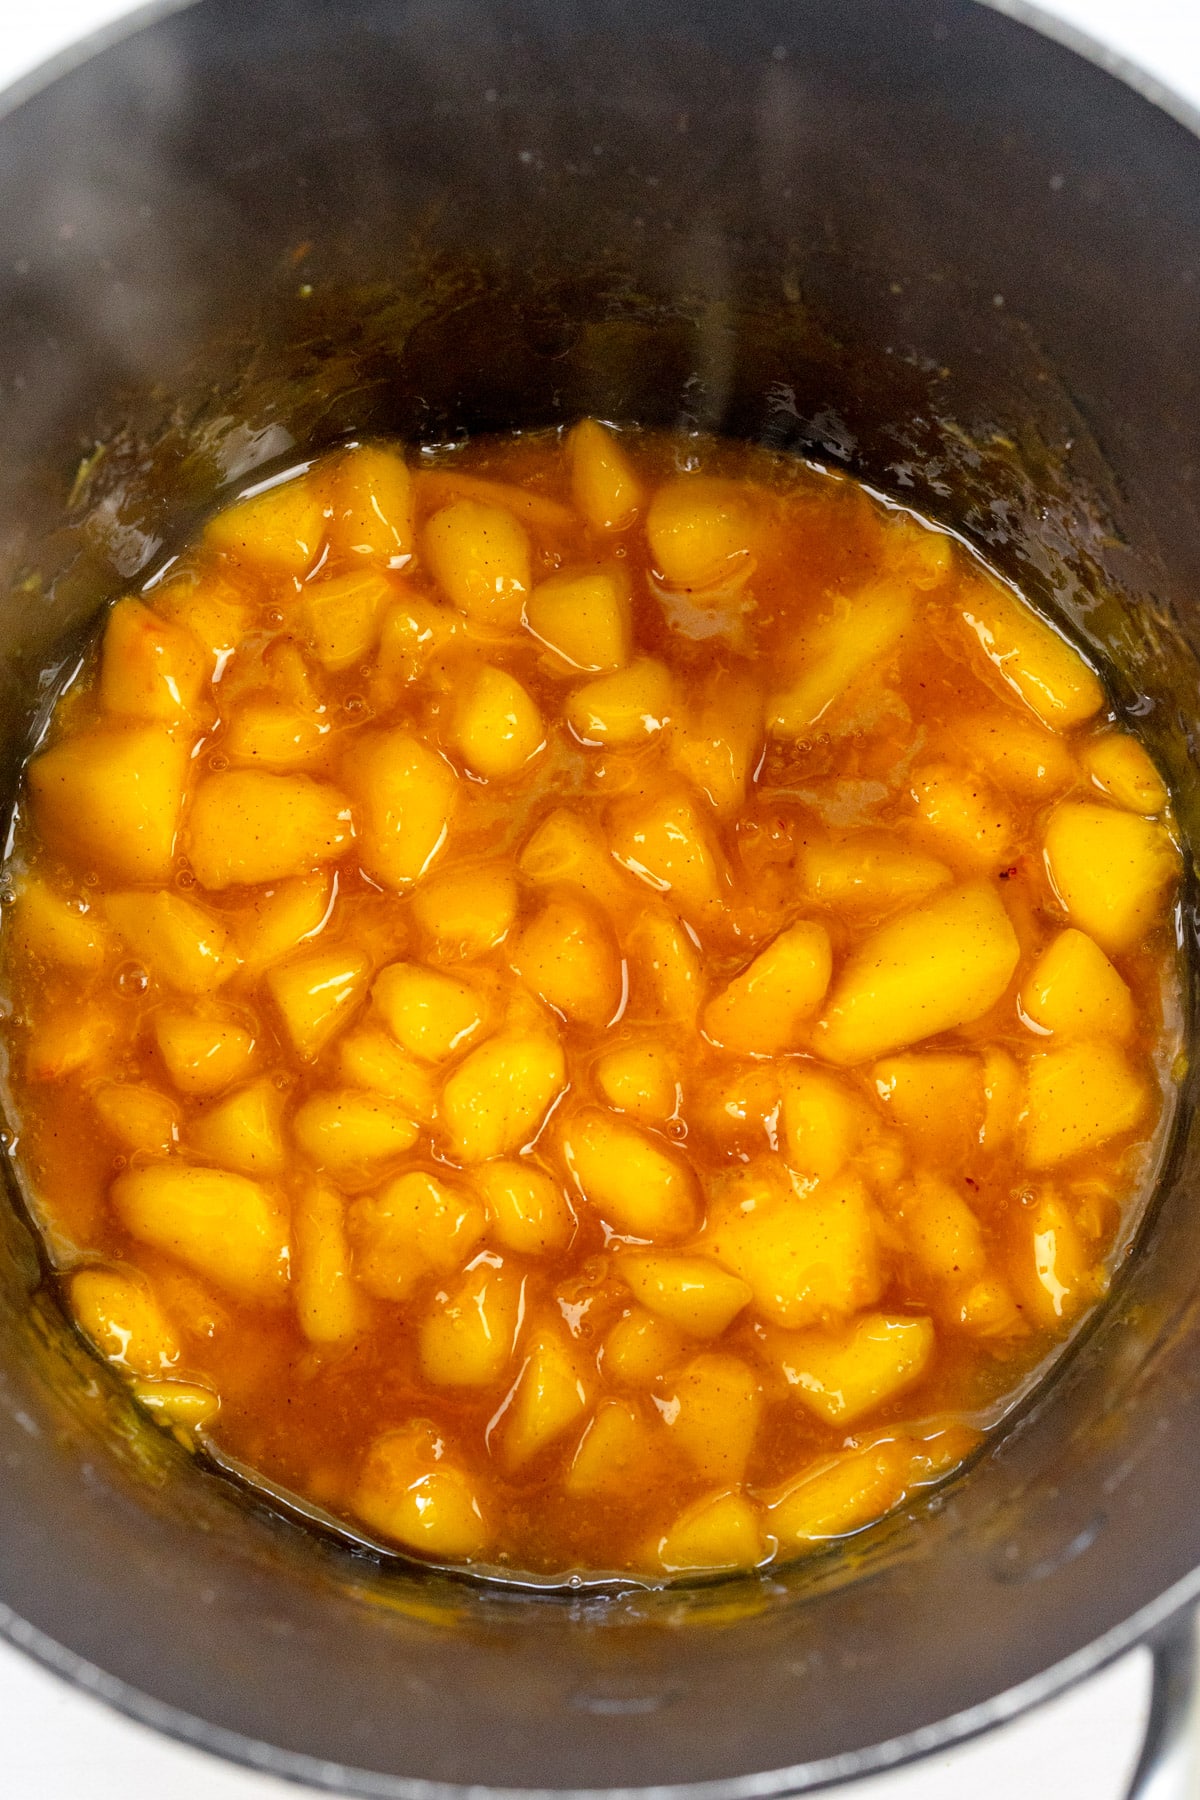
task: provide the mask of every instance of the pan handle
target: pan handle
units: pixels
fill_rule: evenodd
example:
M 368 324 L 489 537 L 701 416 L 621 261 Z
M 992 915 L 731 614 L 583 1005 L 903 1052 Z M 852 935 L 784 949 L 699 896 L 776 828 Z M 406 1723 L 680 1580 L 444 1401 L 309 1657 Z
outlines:
M 1153 1669 L 1149 1717 L 1143 1747 L 1128 1790 L 1127 1800 L 1200 1800 L 1200 1611 L 1187 1608 L 1165 1623 L 1151 1642 Z

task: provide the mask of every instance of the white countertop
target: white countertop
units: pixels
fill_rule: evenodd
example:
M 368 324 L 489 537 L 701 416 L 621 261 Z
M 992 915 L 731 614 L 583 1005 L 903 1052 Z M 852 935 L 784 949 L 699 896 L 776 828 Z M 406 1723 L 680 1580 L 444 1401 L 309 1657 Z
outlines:
M 295 1800 L 304 1790 L 236 1768 L 123 1719 L 0 1642 L 0 1747 L 4 1793 L 14 1800 L 221 1800 Z M 1112 1800 L 1120 1800 L 1140 1742 L 1148 1698 L 1148 1657 L 1139 1651 L 1074 1691 L 987 1737 L 906 1770 L 837 1790 L 848 1800 Z M 1106 44 L 1200 107 L 1200 0 L 1043 0 L 1043 9 Z M 135 9 L 124 0 L 6 0 L 0 32 L 0 88 L 81 37 Z

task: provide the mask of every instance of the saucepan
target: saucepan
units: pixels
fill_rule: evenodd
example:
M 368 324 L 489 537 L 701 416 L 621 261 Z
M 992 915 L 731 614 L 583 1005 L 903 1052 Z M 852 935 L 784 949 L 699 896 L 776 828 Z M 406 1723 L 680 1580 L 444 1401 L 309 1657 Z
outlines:
M 216 500 L 266 466 L 368 431 L 424 442 L 581 416 L 733 433 L 843 469 L 953 525 L 1092 647 L 1173 780 L 1185 837 L 1200 842 L 1200 148 L 1190 116 L 1044 34 L 1034 13 L 946 0 L 203 0 L 153 9 L 11 96 L 0 122 L 0 771 L 6 807 L 47 697 L 103 601 L 141 578 Z M 1188 1614 L 1200 1585 L 1200 1139 L 1190 1077 L 1158 1191 L 1110 1295 L 1064 1362 L 971 1469 L 923 1503 L 792 1569 L 680 1587 L 537 1590 L 434 1573 L 323 1538 L 141 1423 L 55 1307 L 13 1188 L 0 1213 L 0 1614 L 11 1639 L 132 1715 L 217 1752 L 325 1788 L 409 1800 L 466 1789 L 764 1797 L 814 1788 L 914 1757 L 1013 1715 L 1141 1641 L 1159 1644 L 1160 1680 L 1143 1778 L 1166 1782 L 1188 1676 Z M 1181 956 L 1195 966 L 1196 905 L 1189 885 L 1180 911 Z

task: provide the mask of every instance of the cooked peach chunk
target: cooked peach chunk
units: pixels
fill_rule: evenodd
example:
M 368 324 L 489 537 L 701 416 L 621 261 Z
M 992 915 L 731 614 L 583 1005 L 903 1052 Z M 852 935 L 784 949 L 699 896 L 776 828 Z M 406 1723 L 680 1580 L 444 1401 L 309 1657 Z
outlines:
M 617 1501 L 645 1482 L 649 1474 L 661 1465 L 661 1429 L 654 1426 L 632 1402 L 609 1398 L 600 1403 L 579 1444 L 563 1482 L 565 1493 L 575 1498 L 602 1497 Z
M 147 601 L 160 617 L 187 630 L 203 647 L 208 657 L 208 672 L 214 675 L 221 671 L 230 656 L 246 638 L 249 629 L 247 608 L 236 585 L 209 570 L 203 573 L 186 570 L 151 591 Z
M 622 996 L 621 962 L 610 926 L 595 907 L 569 889 L 553 894 L 521 933 L 513 953 L 513 965 L 531 991 L 568 1018 L 597 1027 L 611 1021 Z
M 381 1095 L 355 1088 L 317 1091 L 307 1097 L 293 1116 L 292 1127 L 295 1143 L 317 1168 L 327 1171 L 334 1179 L 352 1178 L 409 1150 L 416 1141 L 420 1130 L 401 1105 Z
M 137 599 L 124 599 L 111 609 L 104 636 L 99 683 L 101 701 L 106 712 L 173 726 L 190 719 L 197 711 L 208 672 L 208 660 L 199 641 L 183 626 L 165 620 Z
M 365 870 L 386 886 L 404 890 L 424 874 L 445 843 L 458 783 L 453 770 L 434 752 L 405 730 L 381 730 L 360 736 L 346 760 L 343 777 L 357 810 L 358 848 Z
M 308 875 L 293 878 L 255 895 L 249 906 L 233 915 L 231 923 L 246 974 L 255 977 L 318 933 L 327 922 L 332 910 L 335 890 L 328 872 L 318 871 Z
M 875 1219 L 865 1187 L 850 1171 L 805 1193 L 795 1192 L 776 1175 L 748 1169 L 718 1204 L 710 1208 L 707 1252 L 751 1287 L 754 1308 L 770 1322 L 795 1329 L 828 1317 L 840 1318 L 876 1302 L 882 1290 L 883 1278 Z
M 172 1428 L 177 1427 L 188 1433 L 199 1429 L 216 1416 L 220 1407 L 220 1398 L 214 1391 L 197 1383 L 143 1378 L 133 1382 L 133 1392 L 138 1402 L 158 1422 Z
M 584 1201 L 618 1231 L 652 1241 L 685 1236 L 696 1224 L 699 1199 L 695 1175 L 689 1165 L 661 1143 L 626 1122 L 593 1108 L 576 1115 L 563 1132 L 563 1149 L 569 1170 Z
M 577 1223 L 562 1187 L 542 1170 L 523 1158 L 485 1163 L 475 1171 L 475 1185 L 491 1215 L 493 1237 L 504 1247 L 523 1255 L 540 1255 L 565 1246 L 572 1238 Z
M 670 893 L 685 912 L 701 914 L 715 910 L 729 894 L 730 877 L 721 851 L 710 828 L 689 797 L 666 795 L 624 804 L 616 809 L 611 838 L 612 853 L 624 867 L 656 890 Z
M 271 1193 L 259 1183 L 234 1172 L 195 1167 L 174 1159 L 125 1172 L 112 1184 L 112 1203 L 127 1230 L 138 1240 L 175 1257 L 226 1290 L 248 1300 L 269 1301 L 281 1298 L 286 1289 L 288 1236 L 286 1219 Z
M 680 1102 L 680 1091 L 672 1060 L 660 1044 L 649 1042 L 633 1042 L 608 1052 L 596 1064 L 596 1080 L 604 1099 L 615 1109 L 651 1124 L 662 1124 L 677 1112 Z
M 584 1415 L 590 1403 L 590 1387 L 582 1360 L 564 1333 L 544 1326 L 529 1339 L 526 1357 L 504 1419 L 501 1454 L 510 1472 L 520 1469 L 561 1436 Z
M 296 475 L 273 479 L 240 500 L 216 513 L 207 523 L 204 534 L 207 545 L 273 576 L 303 577 L 314 562 L 326 534 L 327 515 L 324 498 L 315 479 L 305 471 Z
M 852 953 L 837 982 L 813 1043 L 820 1053 L 835 1063 L 848 1065 L 865 1061 L 982 1017 L 1003 996 L 1020 958 L 1017 935 L 993 887 L 979 881 L 941 895 L 879 927 Z
M 238 960 L 224 925 L 214 916 L 176 892 L 129 891 L 109 894 L 102 903 L 105 915 L 126 948 L 156 981 L 185 993 L 198 995 L 212 991 L 233 975 Z
M 519 1272 L 488 1251 L 483 1253 L 471 1264 L 463 1276 L 449 1291 L 436 1294 L 419 1327 L 419 1350 L 422 1373 L 438 1385 L 466 1387 L 488 1386 L 502 1378 L 511 1360 L 524 1310 L 524 1281 Z
M 171 1098 L 152 1086 L 134 1082 L 114 1081 L 104 1083 L 93 1090 L 90 1097 L 102 1125 L 127 1152 L 169 1153 L 179 1139 L 180 1109 Z
M 1028 1236 L 1020 1251 L 1015 1274 L 1041 1325 L 1051 1328 L 1064 1322 L 1103 1294 L 1106 1276 L 1089 1253 L 1082 1234 L 1060 1197 L 1050 1192 L 1040 1195 L 1024 1221 Z
M 312 1062 L 348 1018 L 366 989 L 368 963 L 364 955 L 347 947 L 313 953 L 269 970 L 266 983 L 293 1048 L 303 1061 Z
M 112 1066 L 114 1047 L 120 1035 L 120 1023 L 112 1010 L 93 1001 L 85 1005 L 69 1003 L 44 1011 L 31 1030 L 25 1047 L 24 1068 L 28 1079 L 40 1082 L 61 1080 L 80 1071 L 98 1072 Z
M 884 1109 L 920 1150 L 954 1163 L 978 1143 L 983 1123 L 985 1104 L 983 1064 L 978 1057 L 962 1052 L 919 1052 L 890 1057 L 874 1065 L 871 1074 L 872 1085 Z
M 509 672 L 484 664 L 464 677 L 456 695 L 450 738 L 452 748 L 458 752 L 468 770 L 491 781 L 507 780 L 520 773 L 546 744 L 546 732 L 539 709 L 527 690 Z
M 313 762 L 323 751 L 330 727 L 320 716 L 272 695 L 262 694 L 248 699 L 230 714 L 220 748 L 232 763 L 281 772 L 300 769 Z
M 987 1265 L 981 1223 L 956 1189 L 938 1174 L 924 1173 L 901 1189 L 895 1199 L 895 1208 L 910 1254 L 922 1272 L 936 1283 L 958 1287 L 983 1275 Z
M 93 866 L 118 879 L 136 882 L 162 882 L 170 876 L 187 776 L 189 745 L 158 725 L 83 731 L 62 739 L 30 762 L 28 773 L 35 823 L 44 840 L 78 866 Z
M 373 1004 L 398 1044 L 411 1054 L 431 1062 L 441 1062 L 467 1047 L 483 1030 L 488 1010 L 483 996 L 466 982 L 416 963 L 398 961 L 382 970 L 376 977 L 372 990 Z
M 504 942 L 516 915 L 518 896 L 515 875 L 501 863 L 461 866 L 428 877 L 412 896 L 412 912 L 421 930 L 429 937 L 438 955 L 447 959 L 470 959 Z
M 723 670 L 707 678 L 673 736 L 670 753 L 678 771 L 704 794 L 721 815 L 732 814 L 745 802 L 748 784 L 762 753 L 764 703 L 761 691 L 751 677 Z
M 619 566 L 561 573 L 537 584 L 524 610 L 528 630 L 568 668 L 597 674 L 622 669 L 630 659 L 632 643 L 629 579 Z
M 527 530 L 505 507 L 470 498 L 456 499 L 433 514 L 425 526 L 423 541 L 424 559 L 450 603 L 478 624 L 507 628 L 518 626 L 531 585 L 531 551 Z
M 603 908 L 620 908 L 628 899 L 628 887 L 613 863 L 606 844 L 593 824 L 581 815 L 565 808 L 556 808 L 543 819 L 521 849 L 518 858 L 519 871 L 530 882 L 539 886 L 573 885 L 578 887 Z
M 748 569 L 758 524 L 739 484 L 700 475 L 686 475 L 665 482 L 653 495 L 646 517 L 646 535 L 654 568 L 668 585 L 685 590 L 706 588 L 724 582 Z
M 353 840 L 353 825 L 348 801 L 333 786 L 302 775 L 283 775 L 250 770 L 230 770 L 207 775 L 197 785 L 186 830 L 186 849 L 198 882 L 210 891 L 237 884 L 259 884 L 299 875 L 340 856 Z
M 851 1426 L 921 1378 L 933 1355 L 935 1336 L 932 1321 L 926 1317 L 877 1313 L 865 1313 L 840 1329 L 781 1334 L 772 1347 L 797 1398 L 814 1414 L 831 1425 Z
M 512 515 L 532 531 L 555 538 L 573 530 L 575 523 L 569 508 L 560 502 L 519 482 L 490 479 L 445 462 L 421 469 L 415 474 L 414 485 L 419 501 L 431 510 L 452 501 L 465 498 L 498 508 Z
M 641 485 L 615 431 L 593 419 L 582 419 L 569 433 L 566 446 L 570 466 L 572 495 L 576 507 L 592 530 L 602 532 L 625 530 L 632 524 L 644 500 Z
M 1062 932 L 1040 955 L 1023 986 L 1020 998 L 1023 1011 L 1035 1026 L 1062 1039 L 1073 1037 L 1111 1037 L 1123 1042 L 1131 1036 L 1135 1026 L 1135 1006 L 1132 993 L 1107 957 L 1091 938 L 1074 928 Z
M 471 1052 L 449 1077 L 443 1090 L 442 1115 L 457 1154 L 463 1162 L 476 1163 L 514 1154 L 535 1138 L 548 1111 L 566 1083 L 565 1059 L 558 1041 L 545 1032 L 516 1030 L 501 1032 Z
M 707 1353 L 696 1358 L 671 1382 L 669 1399 L 661 1411 L 675 1444 L 705 1478 L 719 1482 L 737 1482 L 743 1477 L 757 1433 L 762 1407 L 759 1381 L 744 1362 L 726 1355 Z
M 1052 886 L 1074 925 L 1095 939 L 1104 951 L 1114 953 L 1134 948 L 1152 926 L 1165 916 L 1168 895 L 1179 873 L 1179 856 L 1163 825 L 1101 804 L 1066 802 L 1057 807 L 1045 830 L 1045 861 Z
M 248 1071 L 256 1052 L 255 1038 L 249 1030 L 228 1019 L 167 1010 L 158 1012 L 154 1020 L 154 1034 L 160 1056 L 173 1083 L 180 1092 L 190 1097 L 207 1097 L 219 1092 Z
M 489 1543 L 489 1533 L 472 1480 L 449 1453 L 442 1437 L 431 1425 L 419 1421 L 378 1437 L 369 1449 L 351 1503 L 354 1512 L 370 1530 L 391 1541 L 434 1558 L 468 1560 L 480 1555 Z
M 347 451 L 335 466 L 332 483 L 330 534 L 340 552 L 395 568 L 402 567 L 411 560 L 414 540 L 412 476 L 402 455 L 381 445 L 360 444 Z
M 342 1078 L 350 1085 L 373 1090 L 396 1102 L 412 1119 L 431 1124 L 437 1113 L 437 1091 L 431 1070 L 398 1046 L 391 1034 L 379 1026 L 367 1023 L 345 1034 L 339 1046 L 338 1065 Z
M 8 929 L 23 955 L 36 961 L 53 963 L 82 972 L 92 972 L 101 967 L 112 947 L 110 937 L 96 904 L 74 901 L 59 894 L 45 880 L 27 875 L 20 884 Z
M 286 1163 L 282 1129 L 285 1093 L 269 1075 L 252 1082 L 210 1106 L 191 1120 L 187 1132 L 188 1149 L 200 1158 L 247 1175 L 267 1177 L 283 1174 Z
M 768 1529 L 776 1535 L 782 1547 L 789 1548 L 830 1540 L 857 1531 L 892 1509 L 904 1495 L 906 1470 L 902 1447 L 895 1443 L 884 1442 L 866 1448 L 841 1451 L 812 1464 L 794 1481 L 784 1486 L 771 1501 L 767 1517 Z
M 349 1215 L 349 1228 L 355 1251 L 354 1271 L 364 1289 L 382 1300 L 405 1299 L 419 1280 L 430 1272 L 445 1275 L 460 1267 L 483 1236 L 487 1223 L 485 1210 L 478 1199 L 462 1187 L 421 1170 L 411 1170 L 387 1183 L 376 1195 L 354 1200 Z
M 1105 732 L 1090 741 L 1084 748 L 1082 758 L 1084 767 L 1093 784 L 1113 802 L 1134 813 L 1152 817 L 1160 814 L 1167 804 L 1168 794 L 1162 778 L 1145 748 L 1136 738 L 1120 732 Z
M 993 783 L 1007 793 L 1033 800 L 1047 798 L 1073 783 L 1077 768 L 1069 746 L 1056 733 L 1027 717 L 1018 717 L 1015 712 L 986 712 L 956 718 L 954 726 L 955 744 L 985 770 Z
M 914 621 L 912 594 L 899 584 L 884 582 L 839 600 L 831 616 L 813 630 L 805 646 L 801 671 L 793 683 L 770 698 L 767 707 L 767 726 L 777 736 L 800 738 L 815 727 L 832 708 L 854 692 L 870 675 L 881 675 Z
M 1011 857 L 1014 843 L 1014 826 L 1011 816 L 984 778 L 965 774 L 950 765 L 940 764 L 919 769 L 913 776 L 911 793 L 921 825 L 936 849 L 968 870 L 994 870 Z
M 656 1545 L 657 1560 L 668 1574 L 754 1568 L 764 1558 L 764 1542 L 759 1514 L 751 1501 L 736 1493 L 727 1492 L 704 1499 L 685 1510 Z
M 612 1327 L 605 1338 L 602 1351 L 602 1370 L 606 1377 L 621 1384 L 637 1388 L 649 1387 L 671 1371 L 683 1359 L 687 1341 L 681 1331 L 663 1317 L 636 1306 Z
M 627 938 L 630 960 L 645 982 L 656 1010 L 670 1020 L 689 1024 L 695 1021 L 702 993 L 702 969 L 696 943 L 685 927 L 664 908 L 644 906 L 636 918 Z
M 297 626 L 309 651 L 326 668 L 336 673 L 347 670 L 362 662 L 375 649 L 383 617 L 393 598 L 393 587 L 382 573 L 366 569 L 309 583 L 297 612 Z
M 854 833 L 808 844 L 800 859 L 805 890 L 814 900 L 836 909 L 867 913 L 917 904 L 954 880 L 947 864 L 877 833 Z
M 990 1151 L 1006 1143 L 1013 1135 L 1023 1101 L 1023 1076 L 1012 1054 L 994 1045 L 986 1050 L 983 1057 L 984 1101 L 984 1118 L 980 1133 L 980 1143 Z
M 372 693 L 378 692 L 385 705 L 395 702 L 405 688 L 417 680 L 445 647 L 464 635 L 465 625 L 458 614 L 418 594 L 405 592 L 385 613 L 379 631 L 379 644 L 375 663 L 378 685 L 372 684 Z
M 355 1337 L 367 1324 L 366 1308 L 351 1274 L 351 1255 L 345 1225 L 345 1202 L 335 1189 L 320 1181 L 304 1184 L 295 1200 L 292 1218 L 293 1291 L 298 1319 L 306 1337 L 316 1344 L 336 1344 Z
M 675 705 L 673 679 L 667 667 L 651 658 L 639 658 L 616 672 L 600 676 L 574 692 L 565 713 L 575 735 L 585 743 L 626 747 L 641 743 L 661 732 L 671 721 Z
M 735 978 L 705 1006 L 703 1017 L 704 1033 L 719 1046 L 743 1055 L 775 1055 L 799 1048 L 806 1038 L 806 1026 L 826 994 L 832 971 L 832 953 L 828 932 L 820 923 L 800 922 L 784 930 Z
M 126 1371 L 145 1376 L 158 1375 L 179 1361 L 180 1351 L 176 1334 L 148 1284 L 136 1274 L 98 1267 L 84 1267 L 71 1277 L 68 1289 L 72 1311 L 79 1326 L 104 1357 Z
M 679 1255 L 626 1255 L 616 1263 L 616 1271 L 649 1312 L 666 1319 L 693 1337 L 717 1338 L 753 1297 L 747 1283 L 706 1257 Z
M 1033 1056 L 1028 1067 L 1025 1124 L 1025 1158 L 1031 1169 L 1045 1170 L 1135 1128 L 1147 1117 L 1151 1106 L 1149 1082 L 1117 1045 L 1105 1039 L 1085 1039 Z
M 1094 716 L 1104 704 L 1104 691 L 1097 677 L 1076 648 L 997 582 L 980 580 L 973 585 L 959 612 L 964 628 L 1003 680 L 1044 723 L 1056 730 L 1066 731 Z
M 863 1105 L 841 1080 L 810 1064 L 788 1065 L 779 1088 L 782 1127 L 788 1166 L 807 1183 L 832 1179 L 847 1166 L 864 1133 Z

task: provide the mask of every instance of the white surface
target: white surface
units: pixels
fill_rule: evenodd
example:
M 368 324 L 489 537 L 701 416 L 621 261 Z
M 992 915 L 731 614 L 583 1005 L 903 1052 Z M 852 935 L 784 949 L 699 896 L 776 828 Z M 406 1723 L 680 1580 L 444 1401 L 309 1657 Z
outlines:
M 297 1800 L 303 1790 L 232 1767 L 122 1719 L 93 1699 L 68 1687 L 7 1646 L 0 1644 L 0 1751 L 4 1793 L 17 1800 L 219 1800 Z M 1120 1800 L 1140 1740 L 1147 1698 L 1147 1659 L 1139 1652 L 1081 1687 L 988 1737 L 905 1770 L 838 1790 L 847 1800 L 1098 1800 Z M 1200 0 L 1047 0 L 1043 7 L 1120 52 L 1200 106 Z M 84 35 L 132 10 L 124 0 L 0 0 L 0 88 Z

